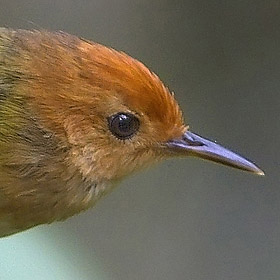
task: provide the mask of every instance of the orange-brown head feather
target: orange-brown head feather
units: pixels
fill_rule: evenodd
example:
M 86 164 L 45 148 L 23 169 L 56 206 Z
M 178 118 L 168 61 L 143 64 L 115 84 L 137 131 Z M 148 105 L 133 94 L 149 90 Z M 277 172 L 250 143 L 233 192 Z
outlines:
M 121 103 L 130 108 L 138 114 L 147 116 L 152 125 L 163 126 L 161 131 L 158 131 L 163 138 L 167 138 L 177 133 L 182 134 L 183 124 L 182 113 L 172 93 L 171 94 L 155 73 L 151 72 L 145 65 L 122 52 L 118 52 L 114 50 L 98 44 L 93 44 L 84 40 L 79 48 L 86 54 L 86 62 L 87 66 L 82 69 L 87 73 L 83 73 L 93 87 L 99 87 L 106 91 L 115 94 Z
M 121 52 L 63 33 L 53 33 L 42 31 L 27 32 L 23 31 L 14 34 L 14 39 L 21 55 L 25 59 L 20 60 L 22 68 L 26 73 L 26 79 L 21 82 L 19 90 L 28 98 L 32 114 L 38 118 L 40 123 L 59 137 L 65 146 L 69 145 L 69 159 L 82 173 L 84 177 L 93 180 L 109 180 L 119 178 L 147 164 L 163 157 L 162 149 L 158 149 L 159 145 L 167 140 L 181 136 L 185 129 L 181 111 L 173 96 L 156 75 L 140 62 Z M 121 141 L 112 135 L 108 128 L 108 117 L 119 112 L 129 112 L 136 116 L 140 122 L 139 130 L 134 137 L 125 141 Z

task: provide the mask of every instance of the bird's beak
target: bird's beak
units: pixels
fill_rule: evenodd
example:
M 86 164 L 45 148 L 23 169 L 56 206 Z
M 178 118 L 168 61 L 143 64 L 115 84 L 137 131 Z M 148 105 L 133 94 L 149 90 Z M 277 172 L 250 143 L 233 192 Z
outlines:
M 209 160 L 226 165 L 246 171 L 254 173 L 258 175 L 264 175 L 264 172 L 254 164 L 248 160 L 233 152 L 221 146 L 215 142 L 209 140 L 189 131 L 186 131 L 181 138 L 168 141 L 166 145 L 169 151 L 175 153 L 179 155 L 186 155 L 193 156 Z

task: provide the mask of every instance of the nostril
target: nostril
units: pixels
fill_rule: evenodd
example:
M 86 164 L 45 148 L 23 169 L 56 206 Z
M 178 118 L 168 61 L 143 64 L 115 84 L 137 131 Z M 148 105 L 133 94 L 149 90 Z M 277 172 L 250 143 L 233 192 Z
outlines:
M 193 137 L 189 135 L 183 135 L 182 139 L 190 146 L 205 146 L 205 144 L 204 143 L 197 140 Z
M 201 142 L 193 140 L 193 141 L 188 139 L 184 140 L 191 146 L 205 146 L 205 144 Z

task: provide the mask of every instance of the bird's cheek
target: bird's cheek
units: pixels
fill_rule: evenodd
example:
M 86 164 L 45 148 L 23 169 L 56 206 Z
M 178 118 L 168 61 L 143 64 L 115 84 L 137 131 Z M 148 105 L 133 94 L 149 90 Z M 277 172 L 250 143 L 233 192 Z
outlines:
M 118 151 L 110 151 L 110 149 L 103 149 L 99 146 L 89 144 L 83 147 L 79 146 L 73 146 L 70 153 L 70 158 L 72 162 L 79 171 L 84 179 L 96 182 L 102 182 L 109 181 L 113 180 L 122 176 L 124 167 L 123 156 L 119 155 Z
M 91 121 L 82 115 L 74 114 L 76 115 L 71 115 L 67 117 L 64 121 L 64 128 L 69 144 L 74 145 L 82 146 L 89 142 L 91 138 L 91 135 L 94 135 L 95 131 L 93 129 Z
M 145 149 L 141 150 L 141 148 L 139 151 L 135 151 L 132 153 L 126 156 L 122 156 L 121 161 L 119 157 L 118 162 L 118 169 L 116 174 L 119 176 L 123 177 L 140 170 L 145 168 L 152 164 L 156 163 L 156 162 L 161 160 L 162 156 L 161 158 L 153 149 Z
M 103 157 L 97 157 L 95 161 L 95 173 L 101 178 L 108 180 L 120 180 L 134 172 L 144 167 L 147 163 L 151 161 L 150 157 L 148 157 L 144 154 L 129 154 L 124 151 L 119 153 L 116 150 L 115 154 L 114 152 L 109 154 L 103 155 Z
M 88 144 L 83 146 L 77 145 L 73 145 L 70 154 L 70 159 L 85 179 L 97 182 L 111 181 L 120 180 L 128 175 L 153 163 L 161 159 L 157 151 L 146 146 L 140 146 L 136 147 L 131 143 L 127 145 L 118 145 L 118 143 L 106 142 L 105 139 L 101 142 L 97 139 L 92 141 Z

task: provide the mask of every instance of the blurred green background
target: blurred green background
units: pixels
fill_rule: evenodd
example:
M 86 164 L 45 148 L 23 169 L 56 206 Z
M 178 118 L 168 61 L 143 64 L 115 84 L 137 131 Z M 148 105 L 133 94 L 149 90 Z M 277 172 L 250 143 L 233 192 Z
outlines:
M 61 30 L 93 40 L 126 52 L 142 61 L 160 76 L 174 92 L 193 131 L 218 141 L 257 162 L 266 172 L 266 177 L 260 177 L 190 158 L 185 160 L 171 160 L 134 176 L 123 182 L 119 188 L 100 202 L 94 209 L 61 223 L 38 227 L 21 234 L 0 240 L 0 280 L 50 279 L 69 280 L 75 279 L 128 280 L 148 279 L 203 280 L 280 280 L 280 152 L 280 118 L 279 114 L 280 104 L 280 0 L 244 0 L 240 1 L 224 0 L 151 1 L 121 0 L 117 1 L 101 0 L 95 1 L 51 0 L 0 0 L 0 25 L 15 28 Z

